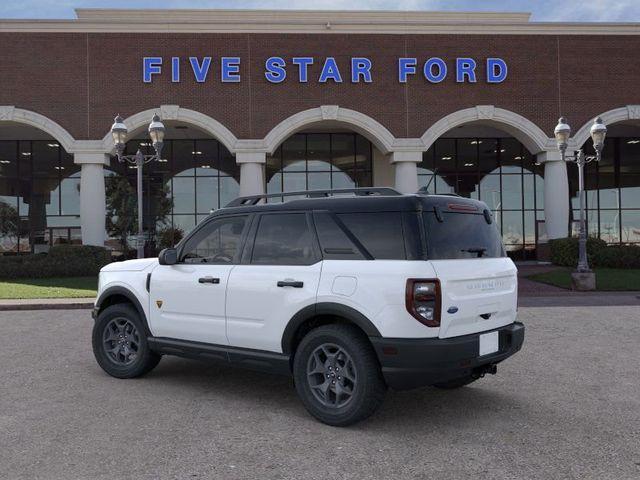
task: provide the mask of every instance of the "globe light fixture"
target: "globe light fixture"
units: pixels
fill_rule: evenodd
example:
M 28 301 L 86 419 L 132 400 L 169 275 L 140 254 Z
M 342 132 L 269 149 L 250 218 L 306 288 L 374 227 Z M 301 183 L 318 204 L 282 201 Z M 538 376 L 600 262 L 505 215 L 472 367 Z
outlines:
M 148 131 L 155 153 L 151 155 L 144 155 L 139 148 L 135 155 L 124 155 L 128 132 L 128 130 L 121 115 L 116 116 L 113 124 L 111 128 L 111 132 L 118 161 L 130 163 L 132 168 L 137 168 L 137 196 L 138 218 L 138 231 L 136 242 L 137 258 L 143 258 L 145 241 L 143 226 L 143 188 L 142 175 L 143 165 L 152 161 L 161 161 L 161 154 L 163 146 L 166 129 L 158 114 L 154 114 L 148 127 Z

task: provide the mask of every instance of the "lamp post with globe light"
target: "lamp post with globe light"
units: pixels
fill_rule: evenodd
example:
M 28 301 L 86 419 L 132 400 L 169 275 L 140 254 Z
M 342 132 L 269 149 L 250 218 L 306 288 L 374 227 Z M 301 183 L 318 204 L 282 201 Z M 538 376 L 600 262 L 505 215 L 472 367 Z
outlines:
M 595 276 L 589 268 L 587 254 L 587 234 L 585 212 L 584 166 L 593 161 L 598 162 L 600 161 L 607 129 L 600 117 L 596 118 L 590 129 L 595 155 L 586 155 L 582 149 L 572 154 L 567 154 L 567 150 L 571 133 L 571 128 L 564 117 L 560 117 L 554 132 L 558 148 L 564 161 L 576 163 L 578 172 L 580 216 L 579 225 L 579 257 L 576 271 L 572 276 L 574 287 L 581 290 L 595 290 Z
M 139 148 L 135 155 L 125 155 L 124 153 L 128 130 L 121 116 L 117 115 L 111 128 L 111 132 L 114 142 L 117 157 L 119 162 L 126 162 L 134 165 L 137 170 L 137 198 L 138 220 L 138 233 L 136 241 L 137 258 L 144 258 L 143 209 L 143 188 L 142 175 L 143 165 L 154 160 L 160 160 L 162 151 L 165 133 L 165 127 L 158 115 L 154 114 L 151 122 L 148 127 L 148 132 L 151 139 L 155 154 L 151 155 L 144 155 Z

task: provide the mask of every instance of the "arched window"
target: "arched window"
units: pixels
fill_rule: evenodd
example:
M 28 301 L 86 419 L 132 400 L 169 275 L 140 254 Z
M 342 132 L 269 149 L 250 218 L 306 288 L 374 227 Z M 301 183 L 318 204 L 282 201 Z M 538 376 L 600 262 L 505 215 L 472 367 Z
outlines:
M 153 237 L 158 230 L 168 227 L 180 228 L 185 234 L 214 210 L 222 207 L 239 195 L 239 168 L 233 155 L 216 139 L 166 139 L 162 154 L 162 161 L 153 161 L 143 166 L 143 199 L 144 229 Z M 114 156 L 111 160 L 110 171 L 105 170 L 105 175 L 111 177 L 115 175 L 126 177 L 135 193 L 137 172 L 135 165 L 120 163 Z M 125 150 L 125 154 L 134 154 L 139 147 L 146 154 L 151 154 L 153 149 L 148 139 L 140 139 L 128 142 Z M 166 211 L 160 211 L 159 207 L 164 203 L 157 200 L 164 195 L 169 196 L 171 207 Z
M 56 140 L 1 140 L 0 145 L 0 253 L 26 253 L 47 251 L 52 245 L 81 242 L 79 210 L 79 166 L 74 164 L 72 155 L 68 154 Z
M 334 189 L 372 186 L 372 145 L 365 137 L 354 133 L 298 133 L 290 137 L 271 155 L 267 157 L 266 168 L 266 193 L 288 192 L 302 190 Z
M 419 183 L 421 187 L 429 185 L 430 194 L 455 193 L 462 196 L 481 200 L 487 204 L 501 230 L 504 244 L 514 257 L 526 257 L 535 247 L 538 242 L 537 223 L 544 220 L 543 187 L 543 168 L 535 164 L 535 157 L 528 152 L 520 142 L 512 138 L 439 138 L 423 156 L 422 162 L 418 165 Z

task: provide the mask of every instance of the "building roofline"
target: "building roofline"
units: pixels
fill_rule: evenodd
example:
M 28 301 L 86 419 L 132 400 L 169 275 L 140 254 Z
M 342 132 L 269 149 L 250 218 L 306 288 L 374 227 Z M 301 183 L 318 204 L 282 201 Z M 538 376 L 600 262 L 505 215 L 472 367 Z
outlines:
M 200 9 L 168 10 L 124 9 L 76 9 L 77 19 L 0 19 L 0 32 L 53 32 L 154 33 L 257 33 L 356 34 L 457 34 L 562 35 L 640 35 L 640 23 L 585 23 L 563 22 L 530 22 L 530 13 L 474 12 L 383 11 L 289 10 L 244 10 Z

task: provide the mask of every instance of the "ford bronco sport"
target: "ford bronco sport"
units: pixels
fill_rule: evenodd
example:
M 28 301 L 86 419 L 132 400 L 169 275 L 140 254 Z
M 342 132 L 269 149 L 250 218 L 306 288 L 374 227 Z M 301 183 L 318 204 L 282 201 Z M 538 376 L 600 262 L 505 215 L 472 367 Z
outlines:
M 296 390 L 309 413 L 324 423 L 341 427 L 369 417 L 380 406 L 387 388 L 406 389 L 430 385 L 443 389 L 459 388 L 495 371 L 497 364 L 521 349 L 525 327 L 517 321 L 517 278 L 515 264 L 505 255 L 500 236 L 487 206 L 479 201 L 449 195 L 402 195 L 392 189 L 372 188 L 241 197 L 207 217 L 173 249 L 165 249 L 155 258 L 112 263 L 101 270 L 92 341 L 96 360 L 107 373 L 118 378 L 133 378 L 151 371 L 164 355 L 176 355 L 293 376 Z

